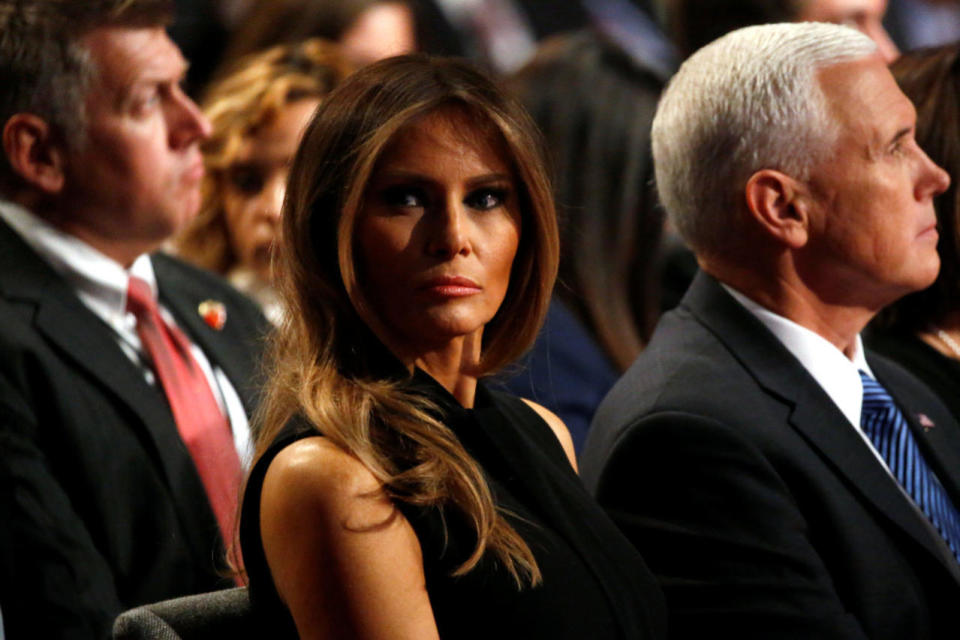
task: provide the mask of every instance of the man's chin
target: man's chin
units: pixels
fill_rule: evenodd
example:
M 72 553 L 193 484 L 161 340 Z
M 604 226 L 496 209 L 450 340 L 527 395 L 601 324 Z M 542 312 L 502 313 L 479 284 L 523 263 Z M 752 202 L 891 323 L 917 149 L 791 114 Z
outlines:
M 171 238 L 183 232 L 196 218 L 199 213 L 199 198 L 195 206 L 191 203 L 182 210 L 168 217 L 169 223 L 164 231 L 167 235 L 167 238 Z
M 916 269 L 906 281 L 903 291 L 897 298 L 926 289 L 932 285 L 936 280 L 939 273 L 940 264 L 939 257 L 927 268 L 922 270 Z

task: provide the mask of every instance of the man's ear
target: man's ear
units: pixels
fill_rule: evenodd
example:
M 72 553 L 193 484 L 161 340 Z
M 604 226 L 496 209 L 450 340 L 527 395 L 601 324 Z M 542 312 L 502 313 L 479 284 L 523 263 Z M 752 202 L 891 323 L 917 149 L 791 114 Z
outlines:
M 60 193 L 64 184 L 64 152 L 63 145 L 50 126 L 44 119 L 29 113 L 17 113 L 9 118 L 3 128 L 3 147 L 8 161 L 15 173 L 31 186 L 49 194 Z
M 745 189 L 745 198 L 749 213 L 760 225 L 763 230 L 789 248 L 799 248 L 805 245 L 808 239 L 809 225 L 809 212 L 802 196 L 802 185 L 788 175 L 772 169 L 763 169 L 753 174 L 747 182 Z

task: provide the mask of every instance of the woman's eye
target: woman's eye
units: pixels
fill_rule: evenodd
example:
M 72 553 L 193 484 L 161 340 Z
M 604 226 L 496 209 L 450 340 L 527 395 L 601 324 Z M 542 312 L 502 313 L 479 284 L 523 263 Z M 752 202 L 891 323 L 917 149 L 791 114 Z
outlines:
M 230 173 L 230 182 L 240 192 L 247 195 L 254 195 L 260 192 L 263 188 L 264 184 L 264 180 L 261 172 L 253 168 L 248 168 L 239 167 L 233 169 Z
M 387 189 L 383 193 L 383 197 L 386 204 L 391 207 L 406 208 L 413 208 L 424 207 L 426 204 L 426 197 L 422 190 L 416 188 L 406 187 L 392 187 Z
M 489 210 L 503 205 L 507 196 L 507 191 L 504 189 L 493 189 L 485 188 L 470 193 L 465 200 L 465 204 L 472 208 L 479 210 Z

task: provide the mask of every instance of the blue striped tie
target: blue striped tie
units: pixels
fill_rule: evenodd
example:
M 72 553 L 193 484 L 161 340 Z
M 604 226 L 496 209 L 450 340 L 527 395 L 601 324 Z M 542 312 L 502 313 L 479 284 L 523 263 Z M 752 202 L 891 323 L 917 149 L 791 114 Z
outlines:
M 925 462 L 906 420 L 887 391 L 875 380 L 864 372 L 860 371 L 863 387 L 863 400 L 861 418 L 861 426 L 895 477 L 934 526 L 955 556 L 960 560 L 960 516 L 940 482 Z

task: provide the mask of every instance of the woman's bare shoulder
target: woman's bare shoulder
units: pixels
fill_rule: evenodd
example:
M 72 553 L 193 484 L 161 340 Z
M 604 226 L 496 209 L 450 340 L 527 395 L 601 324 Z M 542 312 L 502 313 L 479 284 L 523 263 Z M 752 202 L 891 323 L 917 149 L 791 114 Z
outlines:
M 436 639 L 438 635 L 425 585 L 421 550 L 414 530 L 386 494 L 380 481 L 360 460 L 322 436 L 299 440 L 282 450 L 270 464 L 264 482 L 261 500 L 260 523 L 264 551 L 278 595 L 287 604 L 302 638 L 354 638 L 385 640 L 413 638 Z
M 314 436 L 299 440 L 284 448 L 272 461 L 265 476 L 261 501 L 264 508 L 271 504 L 296 511 L 300 508 L 311 508 L 317 516 L 325 513 L 332 515 L 338 514 L 360 516 L 371 511 L 392 510 L 393 505 L 382 496 L 382 484 L 370 470 L 358 459 L 325 437 Z

